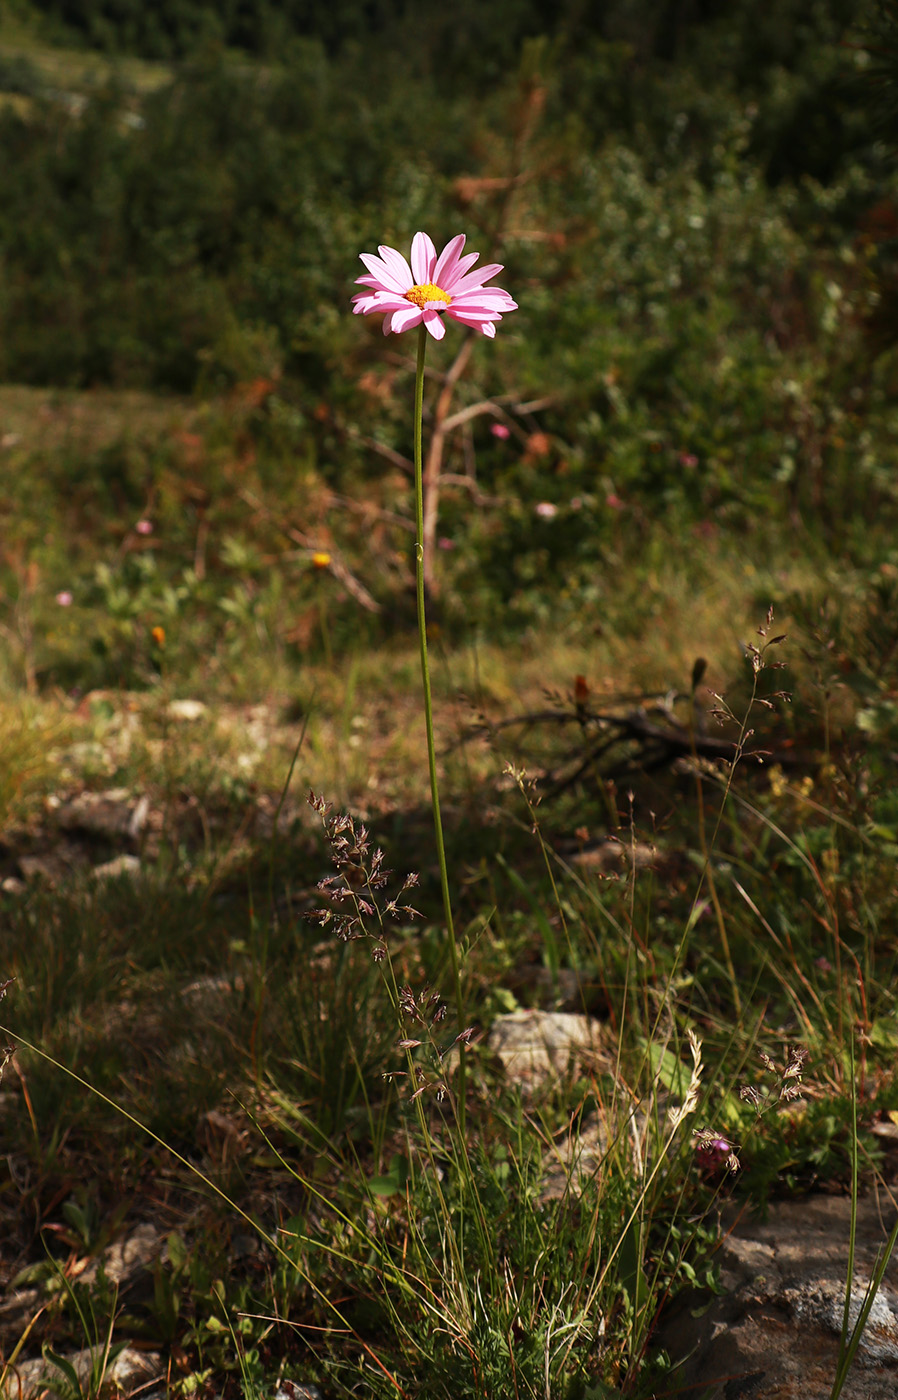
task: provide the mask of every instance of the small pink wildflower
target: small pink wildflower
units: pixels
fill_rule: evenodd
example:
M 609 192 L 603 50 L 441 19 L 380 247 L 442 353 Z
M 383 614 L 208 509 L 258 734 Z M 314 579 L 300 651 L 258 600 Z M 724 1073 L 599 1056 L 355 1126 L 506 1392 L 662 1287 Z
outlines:
M 504 313 L 516 309 L 517 305 L 504 290 L 483 285 L 503 268 L 500 264 L 487 264 L 476 271 L 470 270 L 479 257 L 475 252 L 462 255 L 466 235 L 460 234 L 452 238 L 438 257 L 430 236 L 418 231 L 411 243 L 411 266 L 397 250 L 381 245 L 378 250 L 380 256 L 363 253 L 359 255 L 369 272 L 356 281 L 369 289 L 352 297 L 354 314 L 384 312 L 383 334 L 405 332 L 423 323 L 430 334 L 439 341 L 445 334 L 443 314 L 490 337 L 495 337 L 495 325 Z
M 496 422 L 491 425 L 491 433 L 496 439 L 505 440 L 510 437 L 510 429 L 504 424 Z
M 696 1163 L 703 1172 L 711 1174 L 724 1170 L 737 1171 L 740 1164 L 733 1145 L 725 1137 L 717 1135 L 708 1130 L 698 1130 L 694 1135 Z
M 146 519 L 141 519 L 136 523 L 135 528 L 136 532 L 143 536 L 149 536 L 153 531 L 153 526 L 152 522 Z
M 58 605 L 62 607 L 68 607 L 72 605 L 73 601 L 73 596 L 71 592 L 64 590 L 56 594 L 55 600 Z
M 679 464 L 685 468 L 689 469 L 693 469 L 697 467 L 699 463 L 698 457 L 694 454 L 686 452 L 681 452 L 678 457 Z
M 619 511 L 625 508 L 625 503 L 616 493 L 610 493 L 606 495 L 605 502 L 606 506 L 613 510 Z
M 558 507 L 553 502 L 538 502 L 535 508 L 535 512 L 540 518 L 548 520 L 553 519 L 558 513 Z

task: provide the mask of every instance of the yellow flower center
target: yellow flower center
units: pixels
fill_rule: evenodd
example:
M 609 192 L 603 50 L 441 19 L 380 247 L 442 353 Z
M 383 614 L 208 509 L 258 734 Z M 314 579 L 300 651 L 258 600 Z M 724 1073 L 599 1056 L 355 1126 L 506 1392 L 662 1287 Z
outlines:
M 443 301 L 447 306 L 451 304 L 451 297 L 441 288 L 431 283 L 415 285 L 405 294 L 405 298 L 423 310 L 429 302 Z

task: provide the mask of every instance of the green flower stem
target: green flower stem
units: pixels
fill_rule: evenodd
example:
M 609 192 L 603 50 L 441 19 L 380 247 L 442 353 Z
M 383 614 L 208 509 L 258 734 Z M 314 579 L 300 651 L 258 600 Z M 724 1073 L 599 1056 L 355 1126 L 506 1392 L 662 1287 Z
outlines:
M 415 547 L 417 607 L 421 666 L 433 816 L 445 917 L 455 991 L 457 1013 L 460 1032 L 465 1029 L 465 1008 L 458 950 L 455 936 L 439 801 L 432 706 L 427 647 L 424 572 L 423 454 L 422 450 L 424 370 L 427 333 L 423 322 L 419 329 L 416 372 L 414 426 L 416 537 Z M 463 1137 L 465 1124 L 466 1076 L 465 1044 L 458 1045 L 460 1055 L 457 1111 L 459 1127 Z
M 326 666 L 329 672 L 333 670 L 333 656 L 329 632 L 327 598 L 325 592 L 325 580 L 319 576 L 317 581 L 318 606 L 320 627 L 324 649 Z

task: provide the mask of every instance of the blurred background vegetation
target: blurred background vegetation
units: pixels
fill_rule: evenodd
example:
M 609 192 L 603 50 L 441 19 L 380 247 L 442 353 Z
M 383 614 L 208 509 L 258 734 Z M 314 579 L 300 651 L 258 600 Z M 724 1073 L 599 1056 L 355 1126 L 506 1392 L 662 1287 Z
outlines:
M 477 346 L 456 391 L 442 467 L 439 570 L 441 623 L 454 636 L 478 627 L 497 638 L 547 623 L 582 637 L 613 589 L 625 628 L 639 636 L 659 610 L 652 568 L 673 558 L 694 591 L 712 554 L 751 561 L 774 578 L 777 605 L 814 614 L 829 597 L 833 564 L 842 570 L 839 588 L 864 608 L 895 570 L 898 239 L 895 88 L 896 10 L 891 0 L 723 0 L 469 1 L 451 10 L 396 3 L 270 3 L 266 0 L 11 0 L 0 27 L 0 373 L 3 381 L 0 517 L 8 543 L 0 560 L 14 679 L 79 686 L 150 681 L 160 670 L 147 637 L 168 619 L 168 659 L 208 652 L 208 633 L 241 649 L 263 632 L 294 657 L 389 635 L 409 618 L 409 344 L 347 314 L 360 252 L 383 242 L 405 248 L 418 227 L 442 242 L 462 228 L 482 255 L 506 264 L 501 280 L 521 304 L 494 346 Z M 322 640 L 320 581 L 306 564 L 316 548 L 339 560 Z M 461 342 L 454 336 L 431 352 L 432 375 L 446 371 Z M 152 539 L 134 536 L 136 519 L 152 519 Z M 66 616 L 52 602 L 61 590 L 75 601 Z M 94 642 L 84 656 L 85 608 Z

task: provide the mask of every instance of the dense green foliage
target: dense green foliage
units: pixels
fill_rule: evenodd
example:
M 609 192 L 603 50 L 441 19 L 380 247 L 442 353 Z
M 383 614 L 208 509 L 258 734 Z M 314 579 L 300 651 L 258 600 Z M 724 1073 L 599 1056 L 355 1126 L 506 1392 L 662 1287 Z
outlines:
M 474 27 L 452 17 L 456 48 L 413 25 L 397 43 L 394 35 L 368 34 L 363 46 L 344 42 L 339 53 L 328 57 L 320 26 L 303 14 L 305 32 L 264 76 L 206 50 L 199 64 L 178 71 L 138 112 L 116 85 L 93 96 L 86 110 L 45 91 L 32 73 L 34 103 L 26 115 L 6 112 L 0 237 L 9 292 L 6 375 L 53 382 L 140 379 L 182 387 L 195 378 L 197 353 L 221 330 L 221 320 L 271 322 L 287 350 L 299 311 L 326 292 L 335 300 L 360 239 L 411 229 L 414 214 L 449 225 L 453 176 L 536 174 L 515 136 L 522 80 L 546 102 L 542 119 L 527 128 L 553 159 L 537 173 L 559 180 L 562 199 L 544 211 L 528 192 L 540 225 L 564 232 L 576 213 L 563 177 L 577 174 L 578 159 L 622 145 L 654 184 L 686 156 L 705 193 L 719 176 L 720 141 L 727 146 L 734 175 L 775 181 L 844 179 L 854 160 L 864 174 L 844 217 L 854 228 L 863 203 L 881 194 L 882 156 L 872 149 L 860 88 L 840 41 L 858 6 L 846 0 L 796 7 L 784 0 L 757 23 L 754 6 L 725 7 L 725 15 L 690 13 L 654 23 L 612 6 L 596 26 L 500 4 L 475 7 L 485 36 L 501 35 L 504 47 L 490 58 Z M 166 23 L 167 7 L 85 4 L 60 7 L 89 37 L 103 20 L 119 47 L 142 47 L 129 25 Z M 245 44 L 243 24 L 262 32 L 250 13 L 231 15 L 229 6 L 172 6 L 171 29 L 222 22 L 221 38 Z M 55 358 L 35 329 L 33 340 L 20 344 L 21 321 L 47 321 L 75 341 Z M 158 326 L 149 309 L 165 282 L 173 307 Z M 6 88 L 29 88 L 27 63 L 7 65 Z M 343 35 L 361 25 L 328 6 Z M 194 42 L 178 46 L 191 66 L 198 62 Z M 481 220 L 495 234 L 495 210 Z
M 828 548 L 868 546 L 868 520 L 892 521 L 896 489 L 883 463 L 894 443 L 895 165 L 880 136 L 865 41 L 874 12 L 858 0 L 780 1 L 772 6 L 698 4 L 579 6 L 481 5 L 425 27 L 412 12 L 349 4 L 327 8 L 342 42 L 316 11 L 277 7 L 292 35 L 264 69 L 199 39 L 200 34 L 251 47 L 266 26 L 251 7 L 50 4 L 45 9 L 92 42 L 156 53 L 145 26 L 162 26 L 183 62 L 142 93 L 120 75 L 73 95 L 51 88 L 24 56 L 7 60 L 5 84 L 18 100 L 0 110 L 0 377 L 48 386 L 135 386 L 215 394 L 263 377 L 275 388 L 253 426 L 261 469 L 297 457 L 336 485 L 383 465 L 358 439 L 374 433 L 383 448 L 408 454 L 406 399 L 364 389 L 395 345 L 346 313 L 359 251 L 384 242 L 404 247 L 419 226 L 441 240 L 463 226 L 484 256 L 500 256 L 520 309 L 487 357 L 477 352 L 461 398 L 546 405 L 517 419 L 524 455 L 494 440 L 479 417 L 468 441 L 484 488 L 510 504 L 499 533 L 490 514 L 471 520 L 466 497 L 443 500 L 446 535 L 474 546 L 483 562 L 486 612 L 539 607 L 539 579 L 565 562 L 570 587 L 581 594 L 618 522 L 610 500 L 648 511 L 682 506 L 688 518 L 736 525 L 813 515 Z M 558 497 L 565 528 L 551 531 L 533 514 L 534 503 Z M 445 465 L 457 471 L 464 443 L 456 433 Z
M 389 237 L 403 243 L 419 221 L 446 232 L 461 222 L 494 246 L 498 238 L 519 285 L 538 283 L 564 304 L 623 283 L 609 311 L 630 340 L 643 325 L 620 303 L 629 283 L 643 307 L 666 285 L 703 300 L 708 244 L 700 238 L 686 251 L 657 211 L 681 207 L 689 181 L 692 220 L 716 221 L 715 199 L 785 182 L 784 204 L 773 198 L 765 210 L 801 241 L 776 253 L 804 281 L 808 241 L 830 247 L 858 235 L 860 216 L 890 190 L 882 152 L 875 147 L 850 53 L 838 45 L 860 7 L 845 0 L 797 6 L 782 0 L 759 23 L 753 5 L 626 5 L 541 12 L 537 5 L 481 5 L 452 19 L 451 36 L 407 16 L 400 37 L 390 30 L 390 14 L 352 4 L 277 13 L 297 33 L 286 60 L 260 73 L 194 42 L 207 30 L 238 46 L 266 29 L 255 9 L 231 4 L 147 6 L 73 3 L 46 7 L 96 44 L 107 31 L 111 48 L 154 52 L 140 26 L 161 26 L 187 61 L 160 90 L 139 101 L 116 82 L 78 102 L 61 101 L 22 60 L 7 65 L 6 90 L 31 92 L 31 106 L 5 110 L 0 130 L 6 157 L 0 187 L 5 377 L 43 383 L 136 383 L 192 389 L 207 358 L 252 361 L 260 328 L 304 383 L 322 375 L 347 335 L 334 327 L 358 249 Z M 465 199 L 453 182 L 461 175 L 525 181 L 516 197 Z M 760 312 L 782 293 L 751 265 L 752 251 L 740 232 L 734 272 L 760 286 Z M 629 180 L 657 192 L 656 208 L 632 207 L 621 185 Z M 604 264 L 600 289 L 579 284 L 585 263 Z M 569 330 L 545 318 L 538 300 L 522 295 L 550 336 Z M 328 53 L 325 12 L 343 37 L 338 53 Z M 525 363 L 531 380 L 541 380 L 543 368 L 529 346 Z M 756 221 L 760 208 L 744 198 L 735 218 Z M 799 283 L 797 315 L 815 314 Z M 610 235 L 619 244 L 614 265 L 604 250 Z
M 795 55 L 822 36 L 830 37 L 855 16 L 857 0 L 818 0 L 810 6 L 795 0 L 780 0 L 760 11 L 747 0 L 609 0 L 595 6 L 568 0 L 460 0 L 449 13 L 403 0 L 229 0 L 161 0 L 150 8 L 136 0 L 31 0 L 47 31 L 115 52 L 132 52 L 155 58 L 184 57 L 202 41 L 212 39 L 259 54 L 276 55 L 287 36 L 321 37 L 330 52 L 339 52 L 351 44 L 384 41 L 414 45 L 415 64 L 432 75 L 441 69 L 456 75 L 459 67 L 485 74 L 506 65 L 524 40 L 541 35 L 558 36 L 572 47 L 594 39 L 627 42 L 639 57 L 679 61 L 694 47 L 697 33 L 710 27 L 726 32 L 724 50 L 736 77 L 752 81 L 769 63 L 790 64 Z

